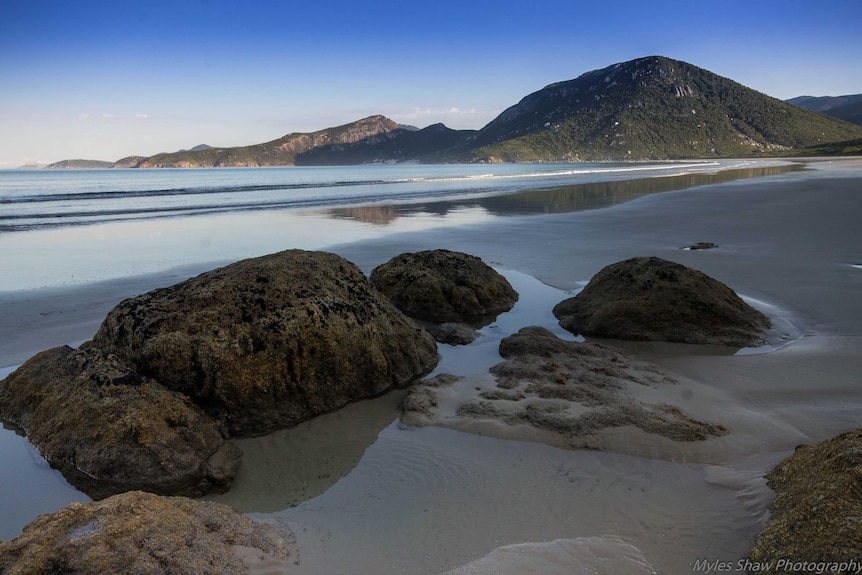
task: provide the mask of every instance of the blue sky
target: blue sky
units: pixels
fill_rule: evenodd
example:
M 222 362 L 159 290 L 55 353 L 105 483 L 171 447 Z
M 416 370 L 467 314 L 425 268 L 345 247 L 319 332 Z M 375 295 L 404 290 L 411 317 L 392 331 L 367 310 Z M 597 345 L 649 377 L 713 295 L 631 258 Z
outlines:
M 115 160 L 130 154 L 146 155 L 198 145 L 230 146 L 265 142 L 290 132 L 313 131 L 377 114 L 421 127 L 440 121 L 453 128 L 479 128 L 522 97 L 550 83 L 574 78 L 587 71 L 655 53 L 689 62 L 778 98 L 862 93 L 862 2 L 856 0 L 641 1 L 438 1 L 433 2 L 310 0 L 299 1 L 151 0 L 147 2 L 10 0 L 0 3 L 0 168 L 72 158 Z

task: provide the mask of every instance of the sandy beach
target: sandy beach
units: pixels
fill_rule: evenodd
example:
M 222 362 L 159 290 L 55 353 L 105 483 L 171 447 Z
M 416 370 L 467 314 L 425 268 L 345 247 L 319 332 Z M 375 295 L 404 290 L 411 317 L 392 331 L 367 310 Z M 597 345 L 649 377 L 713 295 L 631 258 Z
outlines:
M 298 546 L 296 573 L 690 573 L 697 559 L 736 561 L 747 552 L 767 518 L 771 494 L 762 476 L 797 446 L 861 427 L 862 295 L 862 160 L 812 161 L 805 170 L 649 194 L 596 210 L 486 217 L 413 231 L 359 234 L 360 239 L 321 246 L 358 264 L 366 273 L 399 253 L 442 248 L 475 254 L 507 276 L 523 297 L 513 310 L 485 328 L 476 343 L 459 349 L 441 345 L 442 362 L 434 372 L 479 376 L 500 359 L 495 352 L 500 339 L 528 325 L 541 325 L 567 338 L 549 311 L 606 265 L 637 256 L 656 256 L 695 268 L 723 282 L 771 317 L 777 328 L 769 348 L 739 352 L 727 348 L 679 344 L 611 342 L 669 372 L 679 383 L 661 392 L 692 416 L 724 425 L 728 435 L 686 444 L 623 429 L 600 450 L 564 450 L 511 431 L 471 433 L 437 427 L 413 428 L 397 421 L 402 390 L 362 402 L 266 437 L 238 441 L 246 459 L 232 491 L 214 498 L 290 530 Z M 166 272 L 80 286 L 0 293 L 0 377 L 37 351 L 62 344 L 76 345 L 90 338 L 109 309 L 124 298 L 178 281 L 210 267 L 196 264 Z M 4 464 L 0 538 L 14 537 L 35 515 L 87 497 L 71 488 L 20 438 L 4 431 L 0 451 Z M 718 248 L 698 251 L 680 249 L 696 242 L 713 242 Z

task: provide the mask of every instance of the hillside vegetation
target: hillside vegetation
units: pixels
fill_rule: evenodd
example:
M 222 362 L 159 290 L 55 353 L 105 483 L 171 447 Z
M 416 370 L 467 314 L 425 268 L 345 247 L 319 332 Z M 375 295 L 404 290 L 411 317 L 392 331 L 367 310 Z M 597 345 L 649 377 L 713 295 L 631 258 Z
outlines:
M 296 156 L 313 149 L 328 146 L 349 144 L 362 141 L 368 144 L 384 141 L 389 133 L 400 130 L 399 125 L 387 118 L 377 115 L 348 124 L 311 133 L 292 133 L 272 141 L 256 145 L 227 148 L 209 148 L 160 154 L 145 159 L 136 165 L 141 168 L 162 167 L 248 167 L 294 165 Z
M 442 124 L 435 124 L 420 130 L 409 130 L 401 128 L 397 131 L 387 133 L 385 138 L 376 138 L 370 141 L 366 140 L 350 144 L 335 144 L 315 148 L 297 155 L 295 160 L 297 165 L 346 165 L 379 162 L 396 162 L 422 158 L 426 161 L 435 161 L 435 157 L 441 160 L 476 133 L 472 130 L 453 130 Z
M 526 97 L 503 113 L 479 132 L 476 143 L 479 147 L 463 152 L 462 159 L 469 161 L 517 161 L 653 159 L 748 155 L 767 150 L 787 150 L 859 138 L 862 134 L 859 128 L 772 98 L 733 81 L 687 63 L 656 56 L 618 64 L 585 74 L 576 79 L 551 85 Z

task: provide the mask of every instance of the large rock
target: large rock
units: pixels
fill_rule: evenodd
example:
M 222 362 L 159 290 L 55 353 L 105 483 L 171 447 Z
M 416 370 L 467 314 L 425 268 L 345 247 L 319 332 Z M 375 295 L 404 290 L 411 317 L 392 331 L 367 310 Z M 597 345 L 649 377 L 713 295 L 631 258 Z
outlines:
M 751 561 L 762 565 L 771 564 L 771 568 L 763 572 L 775 573 L 791 571 L 801 572 L 858 573 L 861 567 L 862 531 L 862 430 L 856 430 L 838 436 L 813 446 L 801 446 L 767 475 L 768 482 L 777 495 L 771 507 L 771 518 L 759 536 L 749 557 Z M 817 567 L 825 563 L 828 567 Z
M 512 308 L 518 298 L 518 294 L 505 278 L 475 256 L 446 250 L 434 250 L 402 254 L 379 266 L 372 271 L 370 278 L 373 285 L 384 294 L 400 309 L 409 316 L 431 322 L 480 323 L 484 320 L 490 321 L 498 314 Z
M 96 499 L 136 488 L 163 494 L 200 495 L 227 490 L 240 465 L 241 453 L 237 447 L 224 441 L 216 424 L 185 396 L 174 392 L 122 365 L 116 357 L 95 349 L 74 350 L 68 347 L 59 347 L 38 353 L 0 383 L 0 417 L 24 429 L 28 438 L 55 468 L 59 469 L 71 484 Z
M 116 354 L 137 371 L 155 378 L 170 388 L 189 395 L 211 415 L 224 423 L 229 433 L 236 436 L 262 434 L 338 408 L 354 400 L 379 394 L 431 369 L 438 362 L 435 340 L 373 289 L 358 267 L 334 254 L 293 250 L 238 262 L 177 284 L 123 301 L 110 312 L 94 338 L 93 345 Z
M 292 566 L 290 536 L 270 525 L 258 523 L 222 504 L 175 497 L 163 497 L 141 492 L 132 492 L 91 503 L 72 503 L 56 512 L 40 516 L 28 525 L 18 537 L 0 544 L 0 574 L 76 575 L 240 575 L 252 572 L 290 573 Z
M 771 325 L 767 317 L 744 302 L 729 287 L 699 271 L 655 257 L 638 257 L 607 266 L 594 276 L 581 293 L 556 305 L 553 310 L 562 327 L 576 334 L 627 340 L 653 340 L 699 344 L 714 344 L 741 347 L 763 344 L 763 332 Z

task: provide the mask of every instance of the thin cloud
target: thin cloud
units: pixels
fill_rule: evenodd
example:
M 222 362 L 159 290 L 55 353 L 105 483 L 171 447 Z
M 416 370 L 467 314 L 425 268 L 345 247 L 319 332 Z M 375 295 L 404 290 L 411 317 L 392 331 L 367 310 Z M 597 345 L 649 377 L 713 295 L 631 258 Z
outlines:
M 427 125 L 441 123 L 453 128 L 470 129 L 478 129 L 485 125 L 497 115 L 497 111 L 480 110 L 475 108 L 463 109 L 454 106 L 446 109 L 438 109 L 417 107 L 409 111 L 393 114 L 393 119 L 401 123 Z
M 97 114 L 87 112 L 83 112 L 76 115 L 77 121 L 94 123 L 95 122 L 104 124 L 108 123 L 115 124 L 135 123 L 140 124 L 151 121 L 152 117 L 147 113 L 125 114 L 116 114 L 105 112 Z

